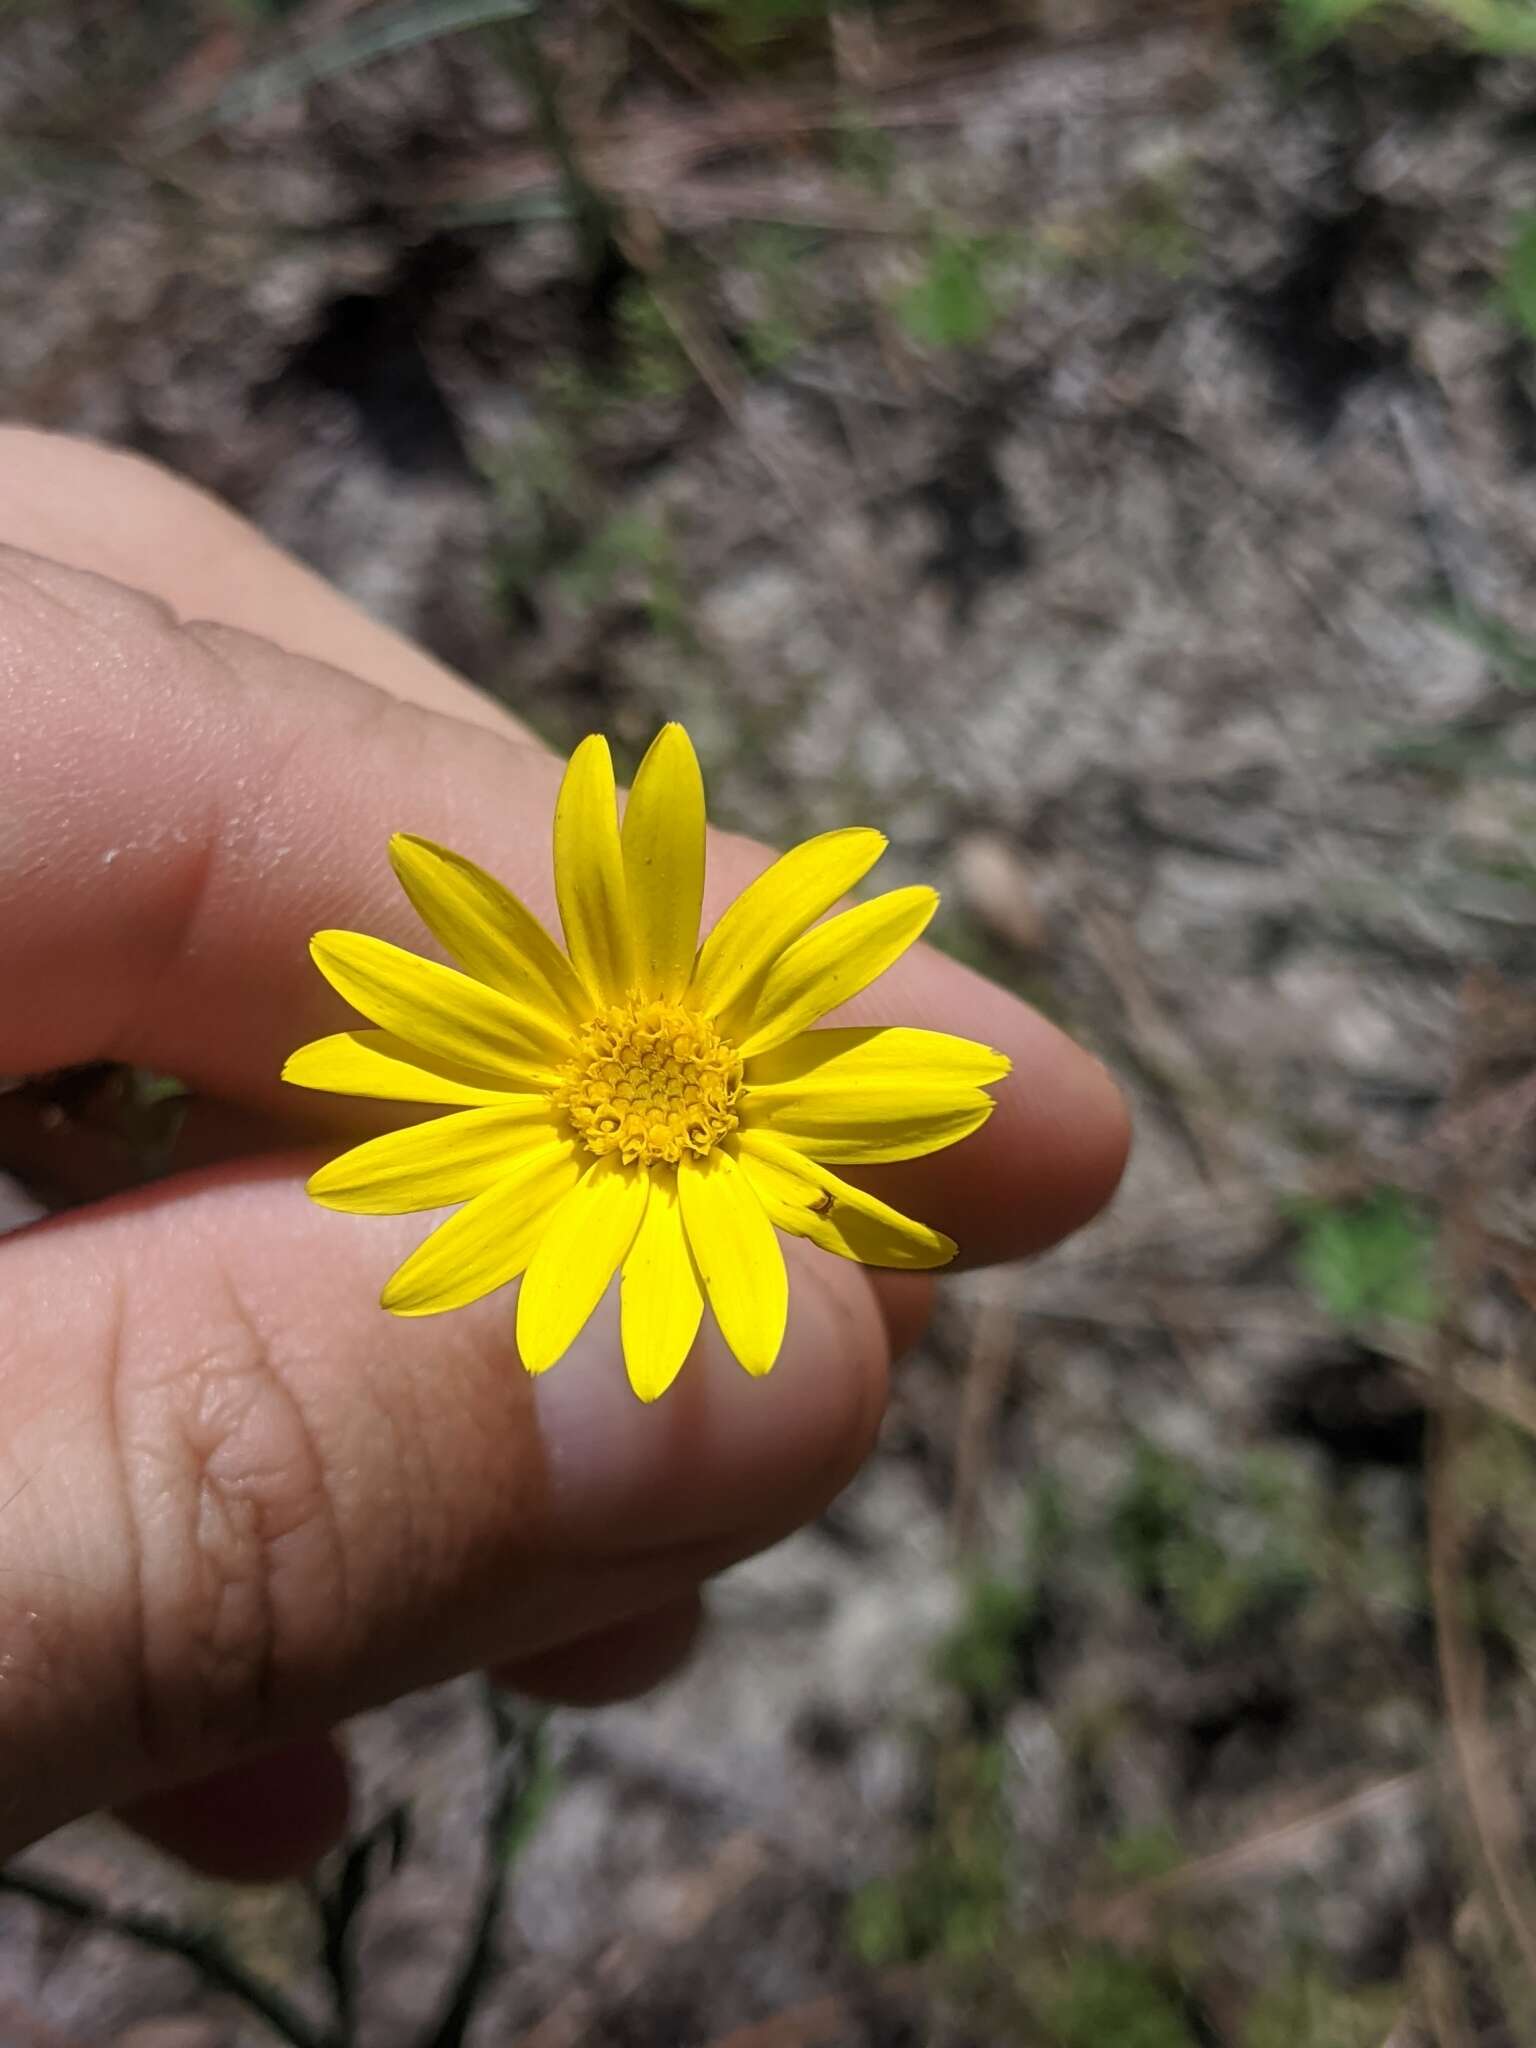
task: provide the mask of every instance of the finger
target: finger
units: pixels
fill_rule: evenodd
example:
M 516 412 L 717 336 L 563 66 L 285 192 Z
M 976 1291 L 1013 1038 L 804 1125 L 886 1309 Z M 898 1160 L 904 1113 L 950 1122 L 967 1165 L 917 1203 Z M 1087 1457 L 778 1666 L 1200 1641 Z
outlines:
M 531 1698 L 569 1706 L 592 1707 L 636 1697 L 671 1675 L 691 1656 L 703 1624 L 704 1612 L 701 1596 L 696 1591 L 659 1609 L 629 1618 L 592 1636 L 549 1652 L 500 1665 L 492 1675 L 507 1688 Z
M 0 1618 L 10 1660 L 0 1698 L 0 1855 L 77 1812 L 134 1798 L 316 1732 L 369 1705 L 469 1668 L 534 1660 L 628 1618 L 684 1602 L 706 1576 L 817 1513 L 867 1453 L 884 1399 L 884 1330 L 863 1272 L 798 1248 L 788 1335 L 776 1372 L 754 1382 L 707 1336 L 665 1402 L 641 1408 L 623 1376 L 611 1303 L 556 1371 L 534 1382 L 518 1366 L 505 1298 L 426 1322 L 381 1316 L 378 1289 L 414 1237 L 415 1218 L 351 1219 L 316 1211 L 302 1192 L 304 1161 L 166 1184 L 40 1224 L 0 1245 L 7 1308 L 0 1340 L 0 1491 L 6 1539 Z
M 304 1135 L 301 1128 L 215 1101 L 187 1097 L 150 1106 L 155 1113 L 142 1115 L 126 1084 L 132 1079 L 129 1068 L 75 1070 L 0 1093 L 0 1167 L 19 1181 L 51 1211 L 116 1194 L 173 1171 L 183 1171 L 296 1145 Z
M 423 649 L 376 621 L 208 493 L 137 454 L 69 436 L 12 426 L 0 428 L 0 542 L 153 594 L 179 618 L 213 620 L 274 639 L 287 649 L 367 679 L 391 694 L 527 740 L 529 734 L 502 706 L 433 659 Z
M 44 561 L 0 554 L 0 674 L 6 678 L 10 759 L 0 831 L 0 945 L 22 1000 L 0 1007 L 0 1072 L 27 1072 L 106 1057 L 173 1073 L 197 1088 L 279 1116 L 294 1106 L 276 1078 L 288 1050 L 354 1020 L 309 966 L 306 941 L 316 928 L 342 925 L 429 951 L 384 859 L 389 833 L 406 828 L 455 847 L 502 875 L 547 918 L 553 908 L 548 843 L 558 765 L 534 749 L 389 698 L 371 687 L 224 629 L 181 630 L 143 597 Z M 1125 1118 L 1117 1092 L 1102 1070 L 1035 1013 L 934 953 L 906 959 L 852 1013 L 986 1036 L 1015 1061 L 996 1118 L 956 1154 L 916 1171 L 917 1212 L 976 1256 L 1009 1256 L 1063 1233 L 1107 1196 L 1125 1153 Z M 768 857 L 745 841 L 721 839 L 715 843 L 709 893 L 717 910 Z
M 330 1734 L 295 1742 L 191 1784 L 178 1785 L 120 1808 L 119 1819 L 166 1851 L 215 1878 L 266 1884 L 304 1874 L 343 1837 L 349 1816 L 346 1760 Z M 701 1597 L 696 1592 L 655 1611 L 629 1619 L 564 1648 L 504 1665 L 493 1673 L 498 1683 L 531 1699 L 568 1706 L 594 1707 L 637 1696 L 674 1673 L 694 1649 L 704 1616 Z
M 182 1784 L 122 1807 L 119 1818 L 161 1848 L 215 1878 L 250 1883 L 271 1883 L 305 1873 L 345 1835 L 350 1808 L 346 1762 L 332 1737 L 324 1734 L 294 1742 L 190 1784 Z
M 883 1272 L 870 1275 L 875 1284 L 877 1300 L 885 1325 L 892 1360 L 900 1359 L 918 1342 L 931 1317 L 935 1290 L 932 1275 L 925 1272 Z
M 996 1046 L 1010 1056 L 1014 1070 L 992 1090 L 997 1107 L 982 1129 L 961 1143 L 925 1158 L 847 1174 L 893 1205 L 944 1230 L 960 1244 L 960 1265 L 986 1264 L 1040 1251 L 1089 1222 L 1105 1205 L 1124 1172 L 1132 1137 L 1124 1099 L 1108 1070 L 1027 1005 L 960 964 L 920 947 L 837 1019 L 871 1024 L 924 1023 Z

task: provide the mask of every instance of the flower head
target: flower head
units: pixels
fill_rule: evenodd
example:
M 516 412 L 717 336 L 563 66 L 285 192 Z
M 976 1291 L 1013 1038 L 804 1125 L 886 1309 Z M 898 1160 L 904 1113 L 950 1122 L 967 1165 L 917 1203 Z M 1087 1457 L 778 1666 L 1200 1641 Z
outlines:
M 915 1028 L 811 1028 L 884 971 L 921 934 L 938 902 L 931 888 L 903 887 L 826 919 L 825 912 L 875 865 L 885 840 L 859 827 L 820 834 L 782 856 L 744 890 L 699 946 L 706 814 L 700 769 L 686 732 L 674 723 L 648 749 L 620 821 L 607 743 L 588 737 L 570 758 L 556 806 L 553 862 L 565 953 L 507 889 L 465 859 L 418 837 L 397 834 L 389 849 L 397 876 L 424 923 L 462 972 L 358 932 L 322 931 L 311 944 L 320 972 L 373 1025 L 309 1043 L 290 1056 L 283 1077 L 299 1086 L 441 1108 L 449 1113 L 358 1145 L 313 1175 L 308 1193 L 327 1208 L 378 1215 L 459 1205 L 389 1279 L 381 1302 L 398 1316 L 419 1316 L 466 1305 L 521 1275 L 516 1339 L 530 1372 L 556 1363 L 620 1272 L 622 1341 L 630 1380 L 643 1400 L 665 1391 L 694 1341 L 707 1299 L 729 1347 L 750 1373 L 767 1372 L 782 1346 L 789 1286 L 776 1228 L 868 1265 L 923 1269 L 947 1263 L 957 1247 L 830 1170 L 919 1157 L 967 1137 L 992 1111 L 985 1087 L 1009 1071 L 1005 1057 L 967 1039 Z

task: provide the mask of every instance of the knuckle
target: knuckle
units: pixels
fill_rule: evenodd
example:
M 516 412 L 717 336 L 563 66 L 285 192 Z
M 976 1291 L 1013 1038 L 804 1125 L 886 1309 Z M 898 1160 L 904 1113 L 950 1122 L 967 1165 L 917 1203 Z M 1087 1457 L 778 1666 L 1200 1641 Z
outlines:
M 290 1665 L 313 1662 L 317 1626 L 340 1612 L 342 1564 L 324 1464 L 298 1400 L 274 1361 L 270 1345 L 231 1285 L 223 1284 L 199 1321 L 197 1349 L 171 1355 L 120 1344 L 113 1389 L 114 1425 L 136 1571 L 138 1602 L 137 1707 L 141 1742 L 149 1758 L 185 1773 L 266 1735 Z

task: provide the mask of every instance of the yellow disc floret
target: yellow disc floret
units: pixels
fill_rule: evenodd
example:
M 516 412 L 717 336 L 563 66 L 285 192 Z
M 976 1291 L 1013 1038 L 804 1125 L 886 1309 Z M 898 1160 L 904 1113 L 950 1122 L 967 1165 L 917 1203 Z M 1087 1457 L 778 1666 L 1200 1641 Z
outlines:
M 575 1055 L 565 1067 L 554 1099 L 589 1152 L 599 1156 L 617 1152 L 626 1164 L 678 1163 L 686 1154 L 701 1157 L 737 1126 L 735 1106 L 742 1082 L 742 1059 L 708 1018 L 665 1001 L 634 999 L 607 1009 L 575 1035 Z

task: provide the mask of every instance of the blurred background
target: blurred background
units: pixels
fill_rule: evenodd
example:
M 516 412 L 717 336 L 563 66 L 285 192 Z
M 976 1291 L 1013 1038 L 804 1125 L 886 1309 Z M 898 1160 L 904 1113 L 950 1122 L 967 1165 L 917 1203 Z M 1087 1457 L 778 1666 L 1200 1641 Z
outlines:
M 359 1724 L 360 1836 L 312 1885 L 239 1890 L 196 1881 L 98 1822 L 67 1829 L 0 1876 L 0 2039 L 7 2047 L 368 2048 L 1517 2048 L 1536 2041 L 1536 1358 L 1532 1142 L 1536 1097 L 1536 6 L 1529 0 L 549 0 L 0 0 L 0 407 L 9 418 L 107 436 L 181 469 L 500 698 L 560 750 L 601 727 L 628 769 L 660 721 L 681 716 L 701 747 L 716 819 L 777 841 L 857 820 L 891 832 L 890 878 L 943 884 L 938 943 L 1024 994 L 1110 1061 L 1134 1098 L 1138 1152 L 1111 1215 L 1034 1266 L 951 1283 L 929 1339 L 901 1369 L 879 1454 L 822 1523 L 718 1586 L 714 1630 L 693 1669 L 638 1706 L 547 1716 L 455 1686 Z

